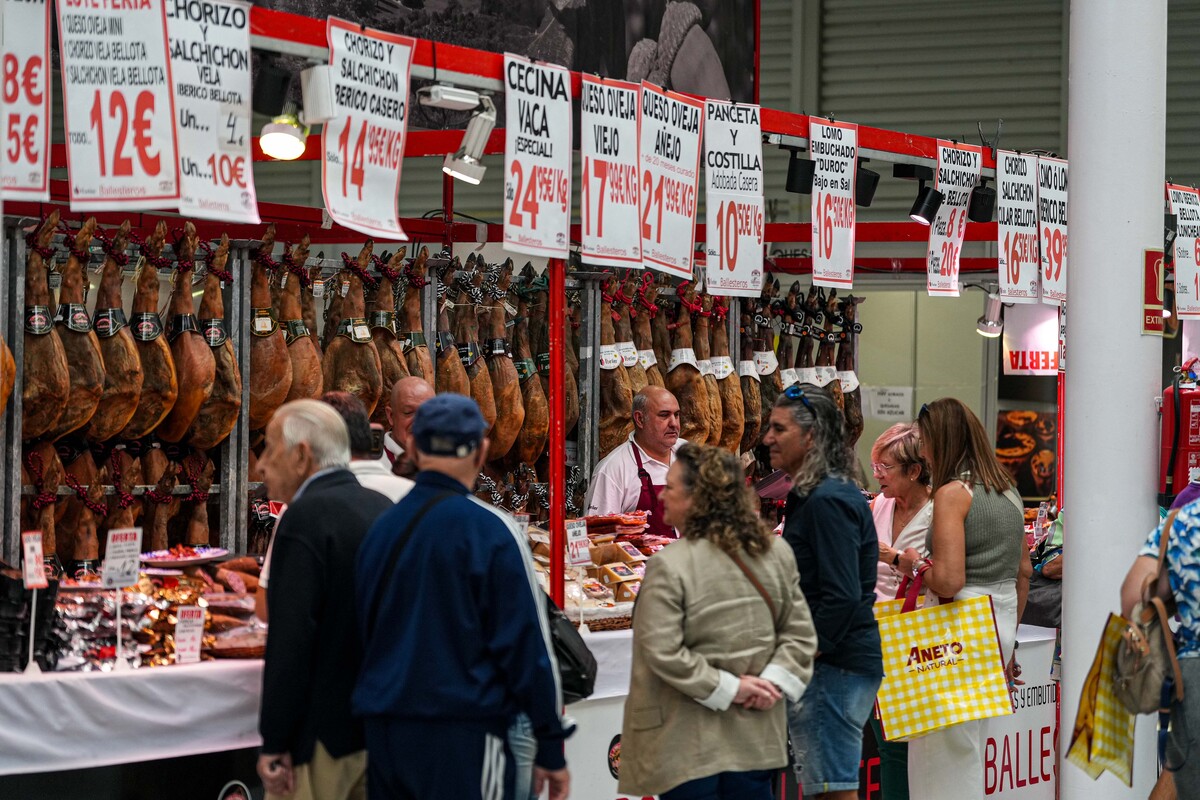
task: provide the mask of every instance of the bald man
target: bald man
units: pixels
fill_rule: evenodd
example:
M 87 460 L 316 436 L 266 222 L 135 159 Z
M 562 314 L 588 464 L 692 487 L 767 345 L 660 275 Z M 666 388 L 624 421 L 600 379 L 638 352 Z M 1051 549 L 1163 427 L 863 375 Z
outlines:
M 659 498 L 675 451 L 686 442 L 680 438 L 680 406 L 674 395 L 662 387 L 648 385 L 633 396 L 633 413 L 634 431 L 627 442 L 616 448 L 597 465 L 589 491 L 587 512 L 590 516 L 644 510 L 649 512 L 650 532 L 673 538 L 678 537 L 673 528 L 663 522 Z
M 387 418 L 391 429 L 384 437 L 384 453 L 380 460 L 385 467 L 401 477 L 412 478 L 416 471 L 415 464 L 404 454 L 411 449 L 410 439 L 412 422 L 417 409 L 427 400 L 435 396 L 435 389 L 421 377 L 409 376 L 395 382 L 392 392 L 391 401 L 387 411 Z

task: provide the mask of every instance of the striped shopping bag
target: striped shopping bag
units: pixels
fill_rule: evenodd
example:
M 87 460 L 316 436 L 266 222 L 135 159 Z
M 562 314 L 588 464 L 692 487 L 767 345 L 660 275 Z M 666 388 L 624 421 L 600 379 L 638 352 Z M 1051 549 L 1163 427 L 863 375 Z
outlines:
M 914 608 L 921 580 L 900 587 L 905 600 L 889 601 L 877 611 L 885 675 L 876 700 L 884 737 L 889 741 L 906 741 L 958 723 L 1006 715 L 1013 713 L 990 596 L 978 597 L 920 609 Z

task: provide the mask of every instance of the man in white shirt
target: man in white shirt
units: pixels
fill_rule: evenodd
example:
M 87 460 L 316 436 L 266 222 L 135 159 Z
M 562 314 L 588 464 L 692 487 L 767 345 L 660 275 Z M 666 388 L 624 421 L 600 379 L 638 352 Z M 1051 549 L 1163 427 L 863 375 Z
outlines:
M 687 442 L 680 438 L 680 408 L 675 396 L 662 387 L 648 385 L 633 397 L 633 420 L 635 429 L 628 442 L 618 447 L 599 462 L 593 475 L 587 503 L 587 515 L 600 515 L 644 510 L 649 512 L 649 532 L 673 538 L 677 536 L 673 528 L 663 522 L 658 497 L 662 490 L 674 451 Z
M 364 487 L 374 490 L 397 502 L 406 495 L 413 485 L 413 481 L 393 474 L 391 470 L 372 454 L 370 421 L 364 405 L 358 397 L 347 392 L 331 391 L 323 394 L 321 400 L 334 407 L 346 423 L 350 438 L 351 458 L 348 467 Z
M 392 391 L 391 402 L 387 410 L 387 417 L 392 430 L 384 435 L 384 452 L 379 461 L 380 465 L 393 474 L 409 477 L 416 472 L 415 467 L 404 452 L 411 448 L 409 441 L 413 418 L 420 405 L 435 395 L 433 387 L 421 377 L 409 376 L 395 382 Z

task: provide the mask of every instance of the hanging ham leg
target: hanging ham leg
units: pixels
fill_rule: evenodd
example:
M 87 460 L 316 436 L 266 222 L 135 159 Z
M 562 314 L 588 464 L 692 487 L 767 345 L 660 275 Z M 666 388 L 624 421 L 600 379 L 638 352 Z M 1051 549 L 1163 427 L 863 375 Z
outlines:
M 174 360 L 159 313 L 159 269 L 169 269 L 170 263 L 161 257 L 167 229 L 166 223 L 160 221 L 154 232 L 141 248 L 144 261 L 137 276 L 130 328 L 143 374 L 143 381 L 137 407 L 133 416 L 119 435 L 126 439 L 137 439 L 147 435 L 163 421 L 175 404 L 179 391 Z
M 404 290 L 402 304 L 397 313 L 397 336 L 403 348 L 410 375 L 421 377 L 433 386 L 434 371 L 430 348 L 423 329 L 422 312 L 422 289 L 428 284 L 427 275 L 428 247 L 422 247 L 413 262 L 405 267 L 403 281 Z
M 665 378 L 668 390 L 676 397 L 680 407 L 680 437 L 691 443 L 701 445 L 709 442 L 710 437 L 715 440 L 719 436 L 720 420 L 711 420 L 706 387 L 695 356 L 691 318 L 694 310 L 699 310 L 694 284 L 686 282 L 678 286 L 678 315 L 673 324 L 672 355 Z
M 232 282 L 233 275 L 225 270 L 228 258 L 229 240 L 227 235 L 223 235 L 219 247 L 210 254 L 204 291 L 200 306 L 200 324 L 215 360 L 215 377 L 212 391 L 201 407 L 187 434 L 187 441 L 191 446 L 204 450 L 213 448 L 228 436 L 236 423 L 242 403 L 242 378 L 226 323 L 221 282 Z M 290 361 L 284 357 L 278 368 L 290 368 Z M 269 287 L 263 287 L 266 291 L 265 301 L 269 303 Z M 290 374 L 287 379 L 290 386 Z
M 700 309 L 693 311 L 692 325 L 693 329 L 693 348 L 696 354 L 704 384 L 708 403 L 708 420 L 709 426 L 708 445 L 719 446 L 724 423 L 719 386 L 712 370 L 711 355 L 710 325 L 712 302 L 712 297 L 705 295 L 701 295 L 696 298 Z
M 662 372 L 666 367 L 666 363 L 659 364 L 653 344 L 652 323 L 659 311 L 655 302 L 658 290 L 649 271 L 643 273 L 636 291 L 636 301 L 630 310 L 632 333 L 639 356 L 639 361 L 645 373 L 647 384 L 666 388 Z
M 114 494 L 108 498 L 107 513 L 102 526 L 103 531 L 132 527 L 141 513 L 141 505 L 132 493 L 133 488 L 142 483 L 142 468 L 140 458 L 131 455 L 126 448 L 112 448 L 101 470 L 99 478 L 101 483 L 114 486 Z
M 631 391 L 635 394 L 647 385 L 648 379 L 645 368 L 639 359 L 632 329 L 632 316 L 639 278 L 630 270 L 624 281 L 616 283 L 612 300 L 614 312 L 617 316 L 614 325 L 617 349 L 629 379 Z
M 736 454 L 739 450 L 745 430 L 745 410 L 740 380 L 730 354 L 727 323 L 728 301 L 724 298 L 714 298 L 712 306 L 712 319 L 710 332 L 712 373 L 717 383 L 722 410 L 722 425 L 719 440 L 719 446 Z
M 123 271 L 127 261 L 126 247 L 128 243 L 129 223 L 125 222 L 110 240 L 104 242 L 106 258 L 97 299 L 93 326 L 98 337 L 105 375 L 103 395 L 98 408 L 87 429 L 87 439 L 97 442 L 107 441 L 120 433 L 129 423 L 138 409 L 144 382 L 144 373 L 138 349 L 131 331 L 126 323 L 122 293 Z
M 520 471 L 523 465 L 527 470 L 537 463 L 546 447 L 549 430 L 549 409 L 547 399 L 538 376 L 531 350 L 529 324 L 529 299 L 532 293 L 527 290 L 517 290 L 510 293 L 516 296 L 517 306 L 513 327 L 513 362 L 520 385 L 525 416 L 521 431 L 509 455 L 508 463 L 513 470 Z M 533 282 L 534 274 L 530 264 L 522 273 L 526 286 Z M 536 483 L 536 472 L 531 478 Z
M 615 320 L 617 316 L 612 310 L 610 285 L 603 287 L 600 315 L 600 338 L 599 361 L 600 371 L 598 437 L 599 457 L 603 458 L 610 452 L 625 442 L 634 429 L 632 417 L 632 391 L 627 371 L 616 347 Z
M 382 385 L 380 358 L 369 331 L 366 318 L 363 282 L 373 249 L 373 242 L 369 239 L 361 249 L 356 261 L 342 255 L 346 269 L 341 273 L 343 281 L 348 281 L 348 287 L 339 309 L 341 316 L 332 340 L 326 347 L 323 359 L 323 383 L 325 391 L 346 391 L 356 395 L 363 402 L 368 414 L 372 414 L 380 400 Z M 336 282 L 337 295 L 341 295 L 341 285 Z
M 301 286 L 301 299 L 302 317 L 308 330 L 318 357 L 322 356 L 323 348 L 317 324 L 317 287 L 320 280 L 321 300 L 323 304 L 328 290 L 327 282 L 321 280 L 321 268 L 319 264 L 308 270 L 309 280 L 308 284 Z M 318 261 L 323 260 L 323 253 L 318 253 Z
M 0 417 L 4 414 L 15 385 L 15 361 L 12 351 L 2 337 L 0 337 Z
M 40 530 L 43 536 L 43 552 L 46 557 L 58 554 L 56 531 L 56 508 L 58 487 L 64 483 L 65 471 L 53 444 L 44 441 L 30 446 L 25 450 L 22 467 L 22 485 L 33 485 L 36 495 L 21 500 L 21 531 Z M 66 541 L 69 549 L 71 543 Z
M 96 412 L 105 386 L 105 363 L 101 354 L 100 345 L 87 314 L 85 290 L 87 265 L 90 258 L 89 249 L 96 226 L 95 218 L 88 218 L 77 233 L 66 265 L 63 269 L 58 310 L 55 316 L 55 322 L 67 359 L 70 387 L 69 398 L 57 422 L 45 436 L 52 441 L 86 426 Z
M 741 357 L 738 367 L 738 374 L 742 396 L 744 423 L 740 446 L 741 452 L 749 452 L 756 447 L 760 439 L 760 430 L 763 418 L 763 412 L 760 389 L 760 380 L 754 362 L 753 320 L 750 314 L 744 313 L 741 318 L 740 332 L 741 336 Z
M 52 298 L 48 283 L 48 266 L 54 255 L 50 245 L 60 216 L 57 210 L 51 213 L 35 234 L 30 236 L 25 278 L 25 317 L 24 328 L 22 420 L 20 435 L 26 441 L 38 439 L 50 431 L 64 411 L 69 396 L 70 379 L 65 350 L 53 322 L 51 305 Z
M 490 374 L 483 359 L 483 351 L 479 341 L 478 320 L 476 308 L 483 303 L 482 285 L 484 264 L 469 257 L 466 272 L 459 272 L 456 278 L 458 293 L 453 316 L 453 336 L 458 345 L 458 353 L 470 382 L 470 394 L 479 405 L 484 419 L 489 428 L 489 437 L 496 421 L 497 412 Z
M 184 235 L 176 245 L 177 271 L 169 305 L 169 342 L 178 380 L 178 393 L 176 403 L 154 432 L 158 438 L 168 442 L 178 442 L 184 438 L 204 403 L 212 393 L 216 376 L 216 363 L 213 351 L 206 340 L 194 313 L 194 302 L 192 296 L 192 274 L 198 239 L 194 225 L 190 222 L 185 225 Z
M 178 483 L 179 465 L 171 461 L 161 448 L 153 447 L 143 457 L 143 474 L 147 484 L 155 487 L 145 493 L 143 501 L 143 521 L 145 548 L 152 551 L 168 549 L 168 522 L 179 512 L 180 500 L 171 494 Z
M 61 545 L 71 542 L 71 559 L 78 562 L 96 562 L 100 557 L 100 548 L 97 533 L 97 520 L 102 520 L 107 513 L 97 467 L 90 451 L 80 438 L 71 444 L 59 444 L 59 456 L 65 467 L 64 483 L 74 492 L 59 504 L 57 530 Z M 72 450 L 72 446 L 78 446 L 81 450 Z M 60 552 L 60 556 L 65 556 L 65 552 Z
M 848 296 L 841 303 L 841 328 L 836 359 L 844 403 L 844 414 L 846 423 L 847 443 L 851 450 L 855 447 L 864 427 L 861 391 L 855 371 L 855 349 L 858 335 L 861 331 L 861 325 L 856 321 L 858 304 L 865 298 Z
M 485 302 L 490 306 L 482 315 L 483 323 L 484 351 L 497 411 L 497 419 L 490 438 L 489 461 L 499 461 L 507 457 L 521 433 L 525 420 L 526 410 L 524 406 L 522 389 L 513 359 L 507 325 L 506 305 L 512 278 L 513 262 L 509 258 L 496 271 L 489 275 L 485 284 Z
M 756 326 L 754 360 L 760 379 L 760 389 L 762 404 L 762 419 L 767 420 L 779 394 L 783 389 L 776 350 L 772 306 L 779 289 L 779 282 L 768 277 L 764 284 L 764 290 L 756 306 L 755 321 Z
M 822 315 L 817 286 L 811 286 L 802 305 L 803 317 L 796 354 L 795 367 L 799 371 L 806 371 L 799 376 L 802 383 L 815 383 L 815 375 L 812 371 L 814 364 L 813 354 L 816 343 L 820 340 L 820 326 Z
M 438 393 L 451 392 L 471 396 L 471 382 L 459 354 L 458 345 L 453 334 L 449 311 L 451 299 L 458 294 L 453 285 L 457 280 L 457 272 L 463 268 L 456 256 L 438 275 L 438 311 L 436 389 Z
M 834 330 L 834 321 L 838 316 L 836 288 L 831 290 L 823 306 L 823 327 L 815 364 L 818 375 L 818 383 L 829 391 L 839 409 L 843 409 L 844 401 L 840 382 L 837 377 L 835 363 L 835 351 L 839 336 Z
M 190 507 L 183 542 L 190 547 L 212 545 L 208 514 L 209 491 L 213 483 L 214 465 L 204 452 L 196 451 L 186 457 L 181 465 L 181 475 L 191 486 Z
M 660 312 L 653 316 L 651 329 L 652 333 L 652 342 L 660 372 L 664 378 L 664 385 L 671 358 L 672 348 L 670 326 L 668 314 Z M 656 293 L 661 296 L 664 289 L 670 289 L 670 280 L 665 274 L 659 277 Z
M 311 280 L 305 265 L 309 250 L 309 238 L 306 234 L 289 252 L 284 252 L 283 263 L 286 269 L 285 283 L 279 292 L 279 323 L 284 332 L 291 369 L 291 381 L 286 401 L 319 397 L 323 389 L 323 380 L 321 356 L 317 343 L 305 321 L 303 308 L 304 296 L 311 298 Z
M 284 403 L 292 384 L 292 363 L 289 357 L 286 338 L 273 311 L 271 292 L 271 277 L 266 267 L 266 259 L 255 256 L 252 260 L 251 292 L 249 402 L 248 426 L 251 431 L 264 429 L 279 406 Z M 258 252 L 268 256 L 275 242 L 275 226 L 268 225 Z M 222 319 L 224 315 L 223 306 L 218 309 Z M 219 284 L 216 288 L 218 302 L 220 298 Z M 232 342 L 226 342 L 232 355 Z M 239 379 L 238 403 L 240 408 L 240 383 Z M 202 318 L 206 317 L 202 301 Z M 205 298 L 209 290 L 206 283 Z
M 404 252 L 399 250 L 387 259 L 379 258 L 374 260 L 381 277 L 368 313 L 368 321 L 374 343 L 380 359 L 382 383 L 381 398 L 371 418 L 372 422 L 388 427 L 388 414 L 394 382 L 410 376 L 403 347 L 399 341 L 397 335 L 394 288 L 402 279 Z

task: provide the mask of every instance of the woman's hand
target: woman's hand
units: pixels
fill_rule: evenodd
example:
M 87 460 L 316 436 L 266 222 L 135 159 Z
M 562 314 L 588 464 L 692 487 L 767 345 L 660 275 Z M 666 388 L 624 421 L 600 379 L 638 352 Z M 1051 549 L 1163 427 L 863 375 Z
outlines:
M 1010 689 L 1016 686 L 1022 686 L 1025 682 L 1018 679 L 1022 673 L 1022 669 L 1017 661 L 1015 651 L 1005 670 L 1006 676 Z
M 733 702 L 750 709 L 759 710 L 766 710 L 771 708 L 782 696 L 781 690 L 772 683 L 759 677 L 751 675 L 742 675 L 739 680 L 739 687 Z

